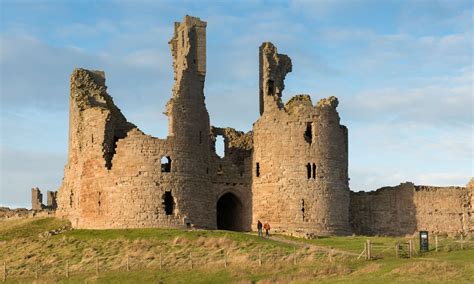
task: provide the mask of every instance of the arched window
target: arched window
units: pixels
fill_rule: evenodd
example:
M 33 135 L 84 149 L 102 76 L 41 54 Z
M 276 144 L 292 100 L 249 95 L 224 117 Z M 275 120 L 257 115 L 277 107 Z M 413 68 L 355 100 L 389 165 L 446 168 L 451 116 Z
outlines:
M 163 158 L 162 156 L 160 163 L 161 161 L 161 172 L 170 172 L 171 170 L 171 158 L 168 156 L 164 156 Z

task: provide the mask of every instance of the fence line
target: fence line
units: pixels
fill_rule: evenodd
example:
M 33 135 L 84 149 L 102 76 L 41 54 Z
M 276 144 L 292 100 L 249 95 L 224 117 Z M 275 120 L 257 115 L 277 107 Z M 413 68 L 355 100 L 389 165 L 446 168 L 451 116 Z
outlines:
M 202 252 L 187 250 L 166 253 L 162 251 L 157 254 L 145 257 L 134 255 L 91 256 L 75 262 L 71 259 L 56 260 L 43 263 L 37 260 L 31 265 L 10 266 L 4 261 L 2 271 L 4 283 L 9 277 L 32 277 L 36 279 L 50 275 L 64 275 L 67 279 L 73 275 L 92 274 L 100 275 L 101 273 L 113 271 L 130 271 L 144 269 L 186 268 L 193 269 L 200 267 L 220 267 L 227 268 L 232 265 L 245 266 L 253 266 L 257 264 L 260 268 L 265 264 L 274 264 L 279 263 L 286 264 L 311 263 L 325 260 L 332 262 L 339 256 L 349 257 L 358 260 L 364 255 L 366 260 L 370 260 L 382 257 L 384 253 L 395 250 L 395 257 L 412 257 L 419 254 L 416 249 L 413 239 L 403 242 L 398 242 L 393 245 L 387 245 L 379 243 L 373 243 L 370 239 L 365 242 L 363 251 L 359 254 L 346 254 L 333 248 L 325 249 L 310 248 L 306 247 L 298 250 L 295 246 L 291 251 L 275 250 L 266 251 L 259 247 L 252 251 L 245 252 L 231 251 L 222 248 L 217 250 Z M 461 249 L 474 248 L 474 241 L 465 239 L 455 240 L 435 236 L 435 248 L 431 250 L 437 252 L 442 248 L 454 249 L 458 243 Z

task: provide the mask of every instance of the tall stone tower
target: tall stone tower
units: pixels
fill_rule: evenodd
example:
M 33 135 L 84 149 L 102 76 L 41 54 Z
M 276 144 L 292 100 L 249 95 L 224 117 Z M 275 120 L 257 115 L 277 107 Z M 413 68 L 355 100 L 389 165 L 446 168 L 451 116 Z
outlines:
M 260 110 L 261 116 L 254 125 L 253 132 L 254 147 L 253 152 L 253 183 L 252 187 L 253 223 L 256 224 L 257 220 L 268 221 L 276 231 L 286 231 L 305 234 L 343 234 L 349 232 L 348 216 L 349 194 L 347 171 L 347 129 L 339 123 L 339 117 L 336 110 L 338 102 L 334 97 L 322 100 L 314 107 L 308 95 L 295 96 L 285 106 L 281 99 L 286 74 L 293 69 L 289 56 L 277 53 L 277 49 L 270 43 L 263 43 L 260 48 Z
M 195 17 L 185 16 L 183 22 L 175 22 L 174 37 L 169 42 L 173 59 L 174 78 L 175 82 L 172 96 L 166 107 L 166 112 L 169 122 L 169 142 L 174 145 L 172 151 L 174 155 L 172 165 L 174 176 L 180 178 L 175 180 L 177 189 L 181 200 L 177 200 L 180 204 L 180 212 L 188 217 L 190 223 L 211 228 L 215 227 L 215 211 L 208 209 L 214 207 L 211 201 L 209 170 L 210 148 L 210 127 L 209 116 L 205 105 L 204 86 L 206 71 L 206 23 Z

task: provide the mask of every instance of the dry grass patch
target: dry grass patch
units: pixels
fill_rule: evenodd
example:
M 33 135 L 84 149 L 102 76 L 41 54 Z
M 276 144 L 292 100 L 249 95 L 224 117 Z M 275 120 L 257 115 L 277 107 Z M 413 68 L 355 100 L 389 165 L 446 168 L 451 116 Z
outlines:
M 445 262 L 421 261 L 419 262 L 414 262 L 403 264 L 397 268 L 393 269 L 389 274 L 402 278 L 412 277 L 415 275 L 424 275 L 424 281 L 446 281 L 454 279 L 462 275 L 460 268 L 452 264 Z

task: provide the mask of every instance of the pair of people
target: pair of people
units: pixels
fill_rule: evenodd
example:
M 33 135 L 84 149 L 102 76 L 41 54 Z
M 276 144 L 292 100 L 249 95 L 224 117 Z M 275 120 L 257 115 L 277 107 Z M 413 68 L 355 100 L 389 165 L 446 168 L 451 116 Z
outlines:
M 259 219 L 257 223 L 258 235 L 259 237 L 263 237 L 262 230 L 262 228 L 264 229 L 266 233 L 265 237 L 268 239 L 270 235 L 269 236 L 270 227 L 269 223 L 266 223 L 262 225 L 262 224 Z

